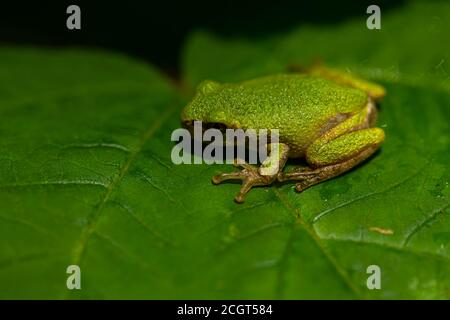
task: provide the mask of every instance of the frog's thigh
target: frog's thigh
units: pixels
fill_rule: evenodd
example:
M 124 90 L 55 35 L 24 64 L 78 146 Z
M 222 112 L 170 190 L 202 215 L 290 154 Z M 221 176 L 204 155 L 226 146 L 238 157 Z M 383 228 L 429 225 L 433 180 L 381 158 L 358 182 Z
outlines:
M 372 154 L 384 140 L 384 131 L 379 128 L 368 128 L 350 132 L 342 135 L 325 143 L 320 138 L 309 146 L 306 152 L 306 160 L 311 167 L 317 168 L 342 163 L 353 158 L 360 158 L 359 155 L 365 150 L 370 149 Z M 361 159 L 358 162 L 365 160 Z
M 321 65 L 315 65 L 309 69 L 309 74 L 317 76 L 322 77 L 335 82 L 339 84 L 349 86 L 360 89 L 366 92 L 372 99 L 376 101 L 380 101 L 385 95 L 385 90 L 382 86 L 372 82 L 364 80 L 347 72 L 342 71 L 337 69 L 328 68 Z
M 384 133 L 382 129 L 376 128 L 369 128 L 347 133 L 332 140 L 325 144 L 318 142 L 314 143 L 308 148 L 306 157 L 308 162 L 313 169 L 308 169 L 294 170 L 293 172 L 285 174 L 279 174 L 278 179 L 280 181 L 294 180 L 301 181 L 296 184 L 296 190 L 301 191 L 313 185 L 325 180 L 335 177 L 352 168 L 366 159 L 377 150 L 379 146 L 384 139 Z

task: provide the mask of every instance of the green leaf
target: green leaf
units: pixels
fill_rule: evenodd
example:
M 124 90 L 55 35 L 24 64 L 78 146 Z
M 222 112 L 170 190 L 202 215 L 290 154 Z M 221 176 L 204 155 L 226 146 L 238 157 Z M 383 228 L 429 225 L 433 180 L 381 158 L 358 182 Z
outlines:
M 227 165 L 173 165 L 170 159 L 172 131 L 180 126 L 179 113 L 186 101 L 170 82 L 153 68 L 119 55 L 75 50 L 49 50 L 0 48 L 0 298 L 291 298 L 450 298 L 450 233 L 448 173 L 448 124 L 450 95 L 446 71 L 449 49 L 444 37 L 449 23 L 445 18 L 450 11 L 448 4 L 414 3 L 397 11 L 382 13 L 382 31 L 365 30 L 365 18 L 327 27 L 302 26 L 285 35 L 272 36 L 262 40 L 224 39 L 205 33 L 197 33 L 188 42 L 184 56 L 184 77 L 191 86 L 206 78 L 231 81 L 284 70 L 287 63 L 306 63 L 317 55 L 333 65 L 340 66 L 382 82 L 389 92 L 382 104 L 378 123 L 386 132 L 386 141 L 378 154 L 351 172 L 297 194 L 290 184 L 253 189 L 244 204 L 238 206 L 232 200 L 238 188 L 236 184 L 212 185 L 209 178 L 218 172 L 233 170 Z M 366 267 L 374 264 L 380 266 L 382 274 L 382 290 L 368 290 Z M 73 263 L 81 267 L 81 290 L 68 291 L 66 268 Z
M 284 34 L 267 35 L 263 38 L 250 39 L 246 38 L 224 39 L 209 33 L 201 31 L 193 34 L 187 42 L 183 63 L 185 81 L 191 85 L 195 85 L 206 77 L 221 81 L 235 81 L 277 72 L 285 72 L 288 64 L 295 64 L 307 66 L 313 62 L 322 61 L 375 80 L 393 83 L 401 82 L 410 85 L 432 86 L 450 90 L 450 85 L 448 61 L 450 57 L 450 43 L 448 39 L 450 3 L 443 3 L 415 1 L 385 12 L 381 7 L 381 30 L 370 30 L 365 26 L 368 15 L 364 13 L 345 22 L 329 26 L 303 25 Z
M 202 31 L 193 35 L 187 43 L 184 59 L 185 81 L 193 86 L 205 78 L 220 81 L 235 81 L 277 72 L 284 72 L 289 64 L 307 65 L 316 59 L 321 59 L 327 64 L 340 67 L 382 83 L 389 93 L 382 104 L 378 124 L 386 131 L 386 140 L 378 154 L 351 172 L 297 194 L 289 186 L 270 188 L 281 207 L 277 211 L 290 211 L 296 218 L 291 227 L 291 240 L 287 240 L 282 258 L 274 259 L 279 276 L 274 296 L 282 298 L 336 298 L 349 297 L 336 290 L 338 283 L 348 287 L 342 290 L 355 297 L 390 298 L 450 298 L 450 276 L 450 233 L 448 171 L 449 152 L 448 125 L 450 97 L 449 76 L 447 72 L 450 44 L 447 40 L 450 21 L 446 18 L 450 13 L 450 4 L 414 2 L 390 12 L 382 12 L 382 30 L 368 30 L 365 26 L 366 15 L 331 27 L 315 26 L 302 26 L 284 35 L 276 35 L 261 39 L 224 39 Z M 380 266 L 382 273 L 382 290 L 368 290 L 366 286 L 366 267 L 372 264 Z M 305 244 L 306 240 L 315 244 L 314 252 L 325 259 L 319 263 L 313 261 Z M 255 201 L 256 192 L 252 191 L 247 201 Z M 305 239 L 300 239 L 298 228 L 304 230 Z M 335 271 L 323 271 L 324 265 Z M 315 279 L 306 285 L 305 279 Z M 318 279 L 327 279 L 323 285 Z

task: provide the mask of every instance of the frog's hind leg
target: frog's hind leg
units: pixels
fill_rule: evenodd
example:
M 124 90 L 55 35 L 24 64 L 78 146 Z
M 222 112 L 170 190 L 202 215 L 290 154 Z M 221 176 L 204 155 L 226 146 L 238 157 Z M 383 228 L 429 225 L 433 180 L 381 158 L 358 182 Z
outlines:
M 270 153 L 269 157 L 258 167 L 246 163 L 242 164 L 235 164 L 235 166 L 239 166 L 243 168 L 241 172 L 223 173 L 212 177 L 212 181 L 214 184 L 218 184 L 228 180 L 241 180 L 242 184 L 241 188 L 235 198 L 236 202 L 240 203 L 244 202 L 245 195 L 250 191 L 252 187 L 259 186 L 269 185 L 276 180 L 278 173 L 283 169 L 288 157 L 289 147 L 286 145 L 281 143 L 277 144 L 273 143 L 268 145 L 268 149 Z
M 336 69 L 325 67 L 321 65 L 315 65 L 309 69 L 308 73 L 314 76 L 322 77 L 330 80 L 342 85 L 345 85 L 363 90 L 375 101 L 381 101 L 386 93 L 384 87 L 376 83 L 362 79 L 351 73 L 343 71 Z
M 384 141 L 384 131 L 379 128 L 371 128 L 376 116 L 376 109 L 371 99 L 369 99 L 367 106 L 359 112 L 325 133 L 311 144 L 306 151 L 306 160 L 311 168 L 300 168 L 288 173 L 279 173 L 277 179 L 281 182 L 291 180 L 301 181 L 296 186 L 297 191 L 302 191 L 308 187 L 341 174 L 346 171 L 352 168 L 366 159 L 378 149 L 380 144 Z
M 362 79 L 355 75 L 345 71 L 332 68 L 326 67 L 319 62 L 317 62 L 308 68 L 303 67 L 294 64 L 289 66 L 288 65 L 288 69 L 293 72 L 305 73 L 310 75 L 327 79 L 339 84 L 356 88 L 360 89 L 366 92 L 373 100 L 377 102 L 382 100 L 386 93 L 384 87 L 376 83 Z
M 300 192 L 311 186 L 332 178 L 337 176 L 349 170 L 365 160 L 373 154 L 378 149 L 378 145 L 368 146 L 368 147 L 355 156 L 343 162 L 316 168 L 315 169 L 303 168 L 284 174 L 280 174 L 277 179 L 282 182 L 292 180 L 301 181 L 296 184 L 296 191 Z

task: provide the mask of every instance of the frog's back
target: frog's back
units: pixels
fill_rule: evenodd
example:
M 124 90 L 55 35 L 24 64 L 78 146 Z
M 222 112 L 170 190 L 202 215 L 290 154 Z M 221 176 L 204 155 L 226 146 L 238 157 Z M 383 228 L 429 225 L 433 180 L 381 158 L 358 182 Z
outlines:
M 320 132 L 322 126 L 327 126 L 332 121 L 343 119 L 364 107 L 367 103 L 367 94 L 361 90 L 342 86 L 325 79 L 298 74 L 282 74 L 255 79 L 235 84 L 224 84 L 211 97 L 220 100 L 215 102 L 217 106 L 222 106 L 220 112 L 227 113 L 224 118 L 233 120 L 232 127 L 263 129 L 279 129 L 281 138 L 292 145 L 305 146 Z
M 262 124 L 265 128 L 269 122 L 275 127 L 282 126 L 282 124 L 291 123 L 298 121 L 302 123 L 306 120 L 312 120 L 311 117 L 317 118 L 326 117 L 330 114 L 345 113 L 351 113 L 364 107 L 367 102 L 367 95 L 360 90 L 342 86 L 325 79 L 298 74 L 282 74 L 278 75 L 259 78 L 235 84 L 223 84 L 216 96 L 222 101 L 217 105 L 223 105 L 223 109 L 233 113 L 233 118 L 239 121 L 242 125 L 258 127 Z

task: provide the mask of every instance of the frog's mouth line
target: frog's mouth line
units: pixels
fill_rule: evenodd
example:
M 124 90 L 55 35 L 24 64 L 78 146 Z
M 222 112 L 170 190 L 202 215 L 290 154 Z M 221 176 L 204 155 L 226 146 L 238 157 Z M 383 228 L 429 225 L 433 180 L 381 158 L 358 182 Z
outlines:
M 217 122 L 203 123 L 202 121 L 202 132 L 204 132 L 209 129 L 217 129 L 223 133 L 224 134 L 226 133 L 226 129 L 228 128 L 225 124 Z M 184 122 L 183 120 L 183 125 L 192 133 L 193 133 L 194 127 L 194 121 L 198 121 L 196 120 L 185 120 Z

